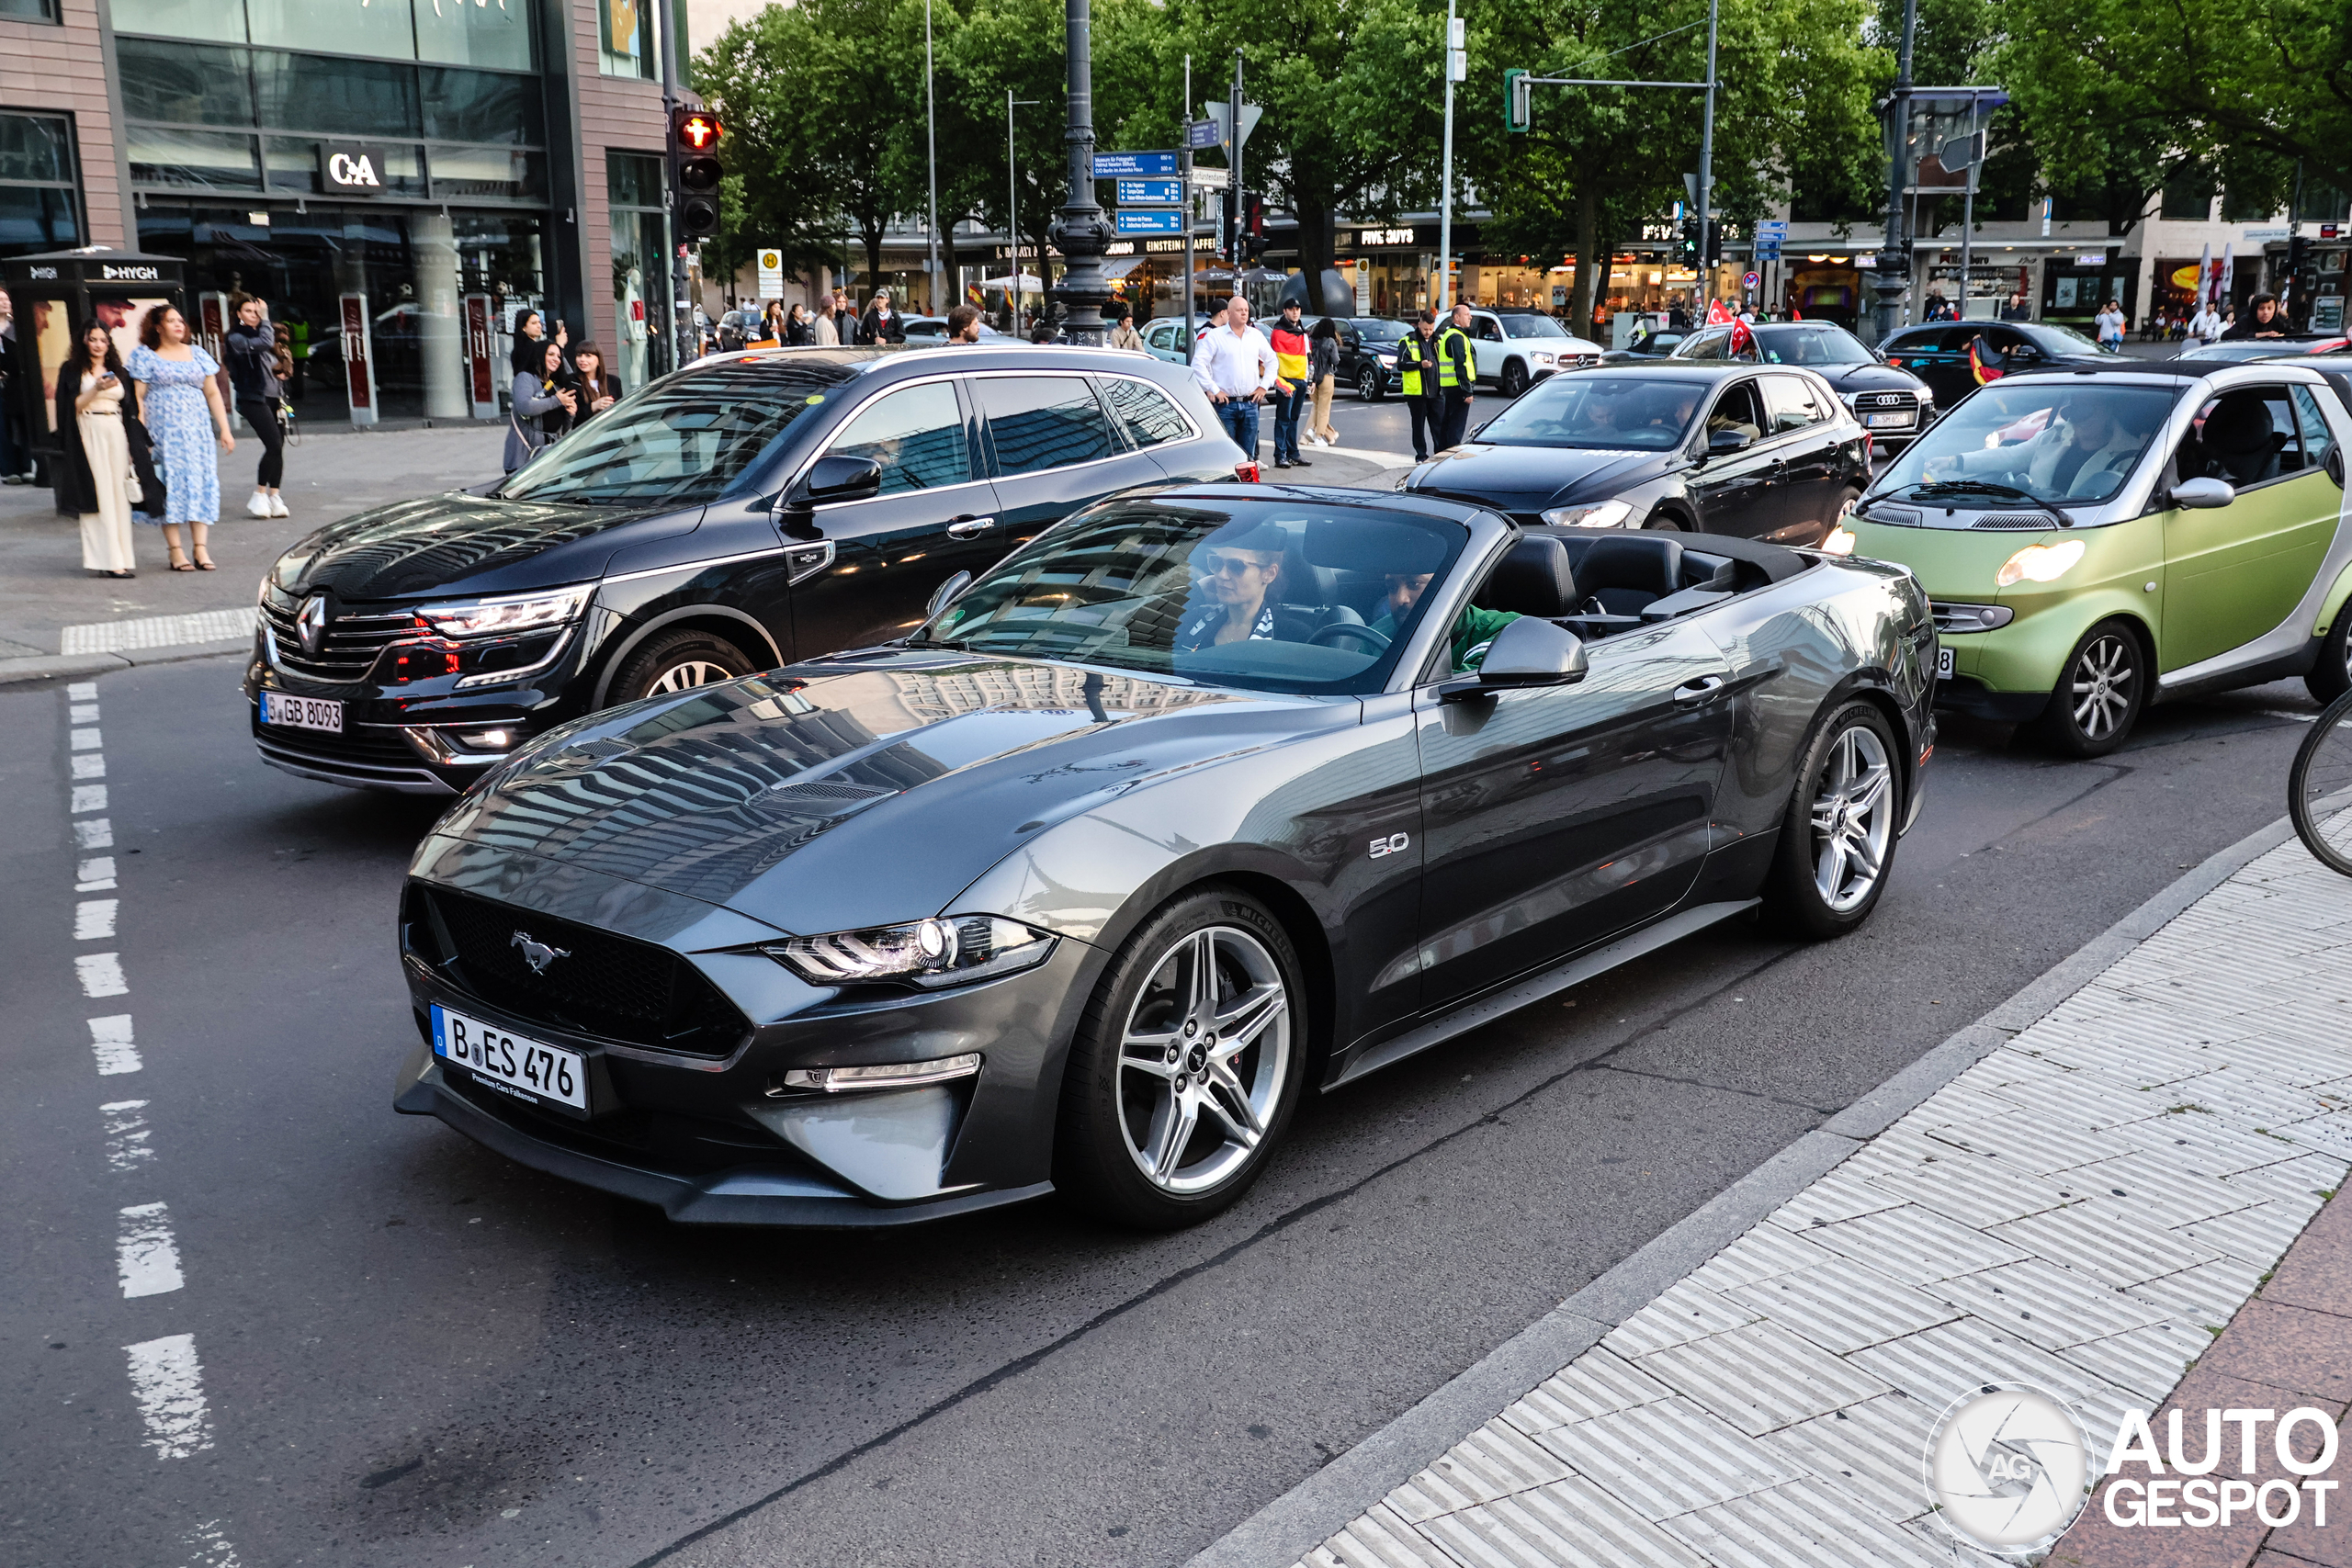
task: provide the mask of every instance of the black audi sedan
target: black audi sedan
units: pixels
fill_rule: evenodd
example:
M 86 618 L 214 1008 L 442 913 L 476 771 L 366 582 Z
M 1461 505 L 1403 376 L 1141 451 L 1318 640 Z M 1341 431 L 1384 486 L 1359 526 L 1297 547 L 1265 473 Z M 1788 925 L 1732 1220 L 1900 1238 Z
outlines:
M 932 592 L 959 571 L 979 571 L 1042 528 L 1107 494 L 1173 482 L 1257 477 L 1188 375 L 1128 353 L 1022 347 L 765 350 L 705 360 L 649 385 L 557 443 L 488 493 L 428 496 L 366 512 L 318 530 L 282 555 L 262 582 L 256 646 L 244 678 L 253 737 L 266 762 L 329 784 L 454 795 L 532 735 L 584 713 L 902 634 L 920 622 Z
M 1477 431 L 1471 441 L 1410 470 L 1398 489 L 1491 505 L 1524 525 L 1678 530 L 1800 544 L 1818 543 L 1869 481 L 1871 440 L 1824 379 L 1808 369 L 1672 359 L 1566 372 L 1537 384 Z
M 1885 362 L 1919 377 L 1932 389 L 1940 406 L 1948 408 L 1986 380 L 2026 370 L 2114 369 L 2118 357 L 2102 351 L 2093 340 L 2055 322 L 1967 321 L 1928 323 L 1899 329 L 1879 345 Z
M 546 735 L 486 775 L 417 846 L 400 910 L 401 959 L 419 1037 L 398 1071 L 393 1100 L 529 1167 L 696 1222 L 843 1227 L 901 1224 L 1056 1193 L 1119 1222 L 1159 1229 L 1200 1222 L 1233 1202 L 1269 1165 L 1301 1100 L 1458 1040 L 1477 1025 L 1752 909 L 1775 940 L 1837 938 L 1870 919 L 1923 797 L 1939 637 L 1926 596 L 1902 567 L 1741 540 L 1515 525 L 1484 506 L 1358 490 L 1232 484 L 1171 487 L 1090 507 L 997 564 L 903 638 L 585 717 Z
M 1905 446 L 1935 418 L 1938 405 L 1935 390 L 1919 374 L 1884 362 L 1849 331 L 1830 321 L 1758 322 L 1748 329 L 1754 344 L 1733 354 L 1734 329 L 1726 326 L 1707 327 L 1684 338 L 1671 352 L 1676 359 L 1713 363 L 1736 359 L 1759 365 L 1801 367 L 1821 377 L 1881 449 L 1894 450 Z

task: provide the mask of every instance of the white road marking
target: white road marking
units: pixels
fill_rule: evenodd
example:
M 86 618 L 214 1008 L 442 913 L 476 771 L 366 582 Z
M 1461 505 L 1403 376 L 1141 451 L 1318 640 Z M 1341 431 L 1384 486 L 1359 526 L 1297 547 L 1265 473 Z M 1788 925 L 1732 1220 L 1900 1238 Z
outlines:
M 94 701 L 86 704 L 74 704 L 69 708 L 69 723 L 75 725 L 96 724 L 99 718 L 99 708 Z
M 74 940 L 80 941 L 114 938 L 119 899 L 84 899 L 75 906 Z
M 123 1226 L 118 1241 L 118 1267 L 122 1293 L 127 1298 L 137 1298 L 177 1292 L 184 1284 L 179 1258 L 164 1202 L 127 1206 L 119 1210 Z
M 99 1076 L 116 1076 L 141 1071 L 143 1064 L 135 1047 L 132 1015 L 112 1015 L 87 1020 Z
M 70 683 L 66 690 L 70 702 L 85 702 L 96 701 L 97 697 L 96 684 L 93 682 Z
M 74 728 L 69 732 L 69 744 L 72 750 L 96 750 L 102 749 L 102 738 L 100 730 L 96 728 Z
M 78 753 L 71 758 L 72 776 L 76 779 L 100 779 L 105 777 L 107 773 L 106 764 L 103 755 L 98 753 Z
M 86 784 L 72 786 L 70 811 L 74 816 L 108 809 L 107 787 L 102 784 Z
M 127 987 L 118 953 L 77 955 L 75 964 L 85 996 L 93 998 L 127 994 Z
M 143 1100 L 130 1100 L 101 1105 L 107 1142 L 107 1156 L 110 1169 L 125 1173 L 153 1161 L 155 1154 L 149 1141 L 150 1132 L 141 1113 L 149 1102 Z
M 74 625 L 62 627 L 59 652 L 65 655 L 118 652 L 134 649 L 189 645 L 254 637 L 257 609 L 247 607 Z
M 131 1382 L 146 1428 L 145 1440 L 162 1459 L 185 1458 L 213 1447 L 213 1437 L 192 1334 L 180 1334 L 125 1347 Z
M 113 856 L 101 856 L 82 859 L 77 865 L 75 891 L 84 892 L 110 890 L 116 887 L 116 867 Z
M 85 850 L 113 848 L 110 819 L 106 818 L 92 818 L 73 821 L 72 826 L 76 849 Z
M 241 1562 L 232 1543 L 227 1540 L 220 1529 L 220 1521 L 216 1519 L 198 1526 L 183 1537 L 183 1544 L 194 1550 L 196 1554 L 187 1560 L 187 1568 L 241 1568 Z

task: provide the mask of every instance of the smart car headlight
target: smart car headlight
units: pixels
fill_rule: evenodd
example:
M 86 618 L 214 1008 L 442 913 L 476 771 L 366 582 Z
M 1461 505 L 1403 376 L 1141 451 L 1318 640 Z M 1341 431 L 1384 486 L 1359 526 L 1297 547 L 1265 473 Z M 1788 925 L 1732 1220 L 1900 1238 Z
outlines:
M 1995 575 L 1996 585 L 2006 588 L 2023 581 L 2046 583 L 2056 581 L 2083 558 L 2086 547 L 2082 540 L 2067 540 L 2050 545 L 2031 545 L 2019 549 L 2007 559 Z
M 1051 935 L 1002 917 L 980 915 L 928 919 L 911 922 L 790 939 L 757 948 L 813 984 L 833 986 L 872 983 L 899 983 L 935 988 L 991 977 L 1032 966 L 1046 957 L 1056 942 Z
M 1631 513 L 1631 505 L 1623 501 L 1614 499 L 1595 503 L 1546 510 L 1540 513 L 1543 522 L 1548 525 L 1568 526 L 1608 527 L 1623 525 Z
M 505 635 L 567 624 L 579 614 L 595 590 L 593 583 L 554 592 L 431 604 L 419 607 L 415 614 L 439 635 L 454 637 Z

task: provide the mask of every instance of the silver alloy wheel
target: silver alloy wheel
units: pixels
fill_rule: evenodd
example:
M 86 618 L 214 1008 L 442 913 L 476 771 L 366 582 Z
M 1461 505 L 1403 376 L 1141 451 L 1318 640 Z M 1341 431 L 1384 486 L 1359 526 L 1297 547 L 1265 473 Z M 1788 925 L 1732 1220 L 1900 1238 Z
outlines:
M 1816 891 L 1831 913 L 1845 914 L 1860 905 L 1877 886 L 1894 833 L 1894 813 L 1892 768 L 1884 745 L 1875 731 L 1859 723 L 1846 729 L 1831 745 L 1811 812 Z
M 1292 1055 L 1291 1011 L 1281 969 L 1265 945 L 1246 929 L 1219 925 L 1188 933 L 1162 953 L 1131 1009 L 1121 1039 L 1117 1094 L 1122 1136 L 1138 1169 L 1160 1191 L 1186 1197 L 1214 1189 L 1245 1165 L 1261 1142 L 1284 1090 Z
M 717 663 L 702 660 L 685 660 L 665 670 L 647 689 L 648 695 L 671 694 L 735 678 L 733 672 Z
M 2075 662 L 2070 678 L 2070 698 L 2075 723 L 2086 739 L 2099 741 L 2113 734 L 2132 705 L 2133 684 L 2138 677 L 2136 649 L 2126 643 L 2125 634 L 2108 631 L 2085 647 Z

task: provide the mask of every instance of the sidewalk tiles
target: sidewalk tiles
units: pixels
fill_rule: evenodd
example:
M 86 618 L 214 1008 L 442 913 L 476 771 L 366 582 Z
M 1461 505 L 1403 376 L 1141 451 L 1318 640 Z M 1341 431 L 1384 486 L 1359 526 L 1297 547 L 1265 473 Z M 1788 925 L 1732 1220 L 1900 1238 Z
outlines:
M 250 639 L 255 633 L 256 610 L 246 607 L 67 626 L 62 630 L 59 654 L 67 656 L 121 652 L 157 648 L 194 645 L 239 638 Z
M 2033 1383 L 2074 1406 L 2100 1466 L 2124 1410 L 2160 1407 L 2185 1374 L 2276 1382 L 2218 1336 L 2346 1176 L 2352 1148 L 2352 888 L 2290 840 L 2248 863 L 2053 1009 L 1969 1068 L 1303 1558 L 1298 1568 L 1890 1568 L 2001 1561 L 1965 1546 L 1933 1519 L 1921 1461 L 1934 1423 L 1951 1400 L 1986 1382 Z M 2345 1312 L 2352 1302 L 2352 1222 L 2319 1303 L 2255 1303 L 2248 1314 Z M 2337 1331 L 2335 1353 L 2306 1374 L 2340 1410 L 2352 1397 L 2352 1351 Z

